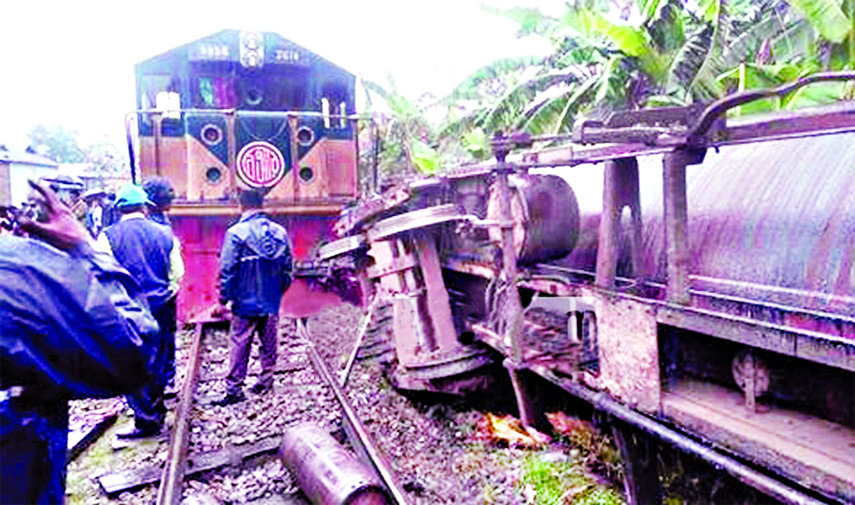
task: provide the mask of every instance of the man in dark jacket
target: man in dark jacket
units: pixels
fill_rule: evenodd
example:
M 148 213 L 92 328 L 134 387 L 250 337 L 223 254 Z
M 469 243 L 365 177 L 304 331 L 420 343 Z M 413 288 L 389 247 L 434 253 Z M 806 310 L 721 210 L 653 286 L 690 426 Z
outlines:
M 33 184 L 43 199 L 43 215 L 40 221 L 22 220 L 22 229 L 42 241 L 8 235 L 0 237 L 0 408 L 0 504 L 60 504 L 64 501 L 68 423 L 68 400 L 73 398 L 117 396 L 135 389 L 147 378 L 145 340 L 158 329 L 143 301 L 132 297 L 139 292 L 134 281 L 110 256 L 95 253 L 88 243 L 86 230 L 50 190 Z
M 143 182 L 143 188 L 150 202 L 148 218 L 171 229 L 171 224 L 167 213 L 171 207 L 174 194 L 172 186 L 168 179 L 161 177 L 152 177 Z M 165 346 L 165 358 L 164 368 L 166 388 L 166 395 L 174 394 L 175 388 L 174 380 L 175 374 L 175 333 L 178 326 L 174 316 L 167 327 L 161 327 L 165 334 L 164 342 Z M 176 314 L 177 295 L 181 280 L 185 272 L 180 241 L 173 233 L 173 245 L 170 256 L 170 297 L 168 303 L 174 305 L 170 309 L 172 314 Z
M 292 263 L 290 243 L 285 229 L 268 218 L 262 211 L 264 193 L 259 190 L 245 190 L 239 194 L 242 213 L 240 221 L 227 230 L 220 258 L 220 285 L 222 306 L 230 304 L 233 317 L 230 338 L 231 346 L 230 371 L 226 379 L 227 394 L 217 405 L 229 405 L 245 400 L 242 389 L 247 370 L 252 335 L 256 330 L 260 335 L 262 374 L 251 392 L 262 395 L 272 388 L 274 367 L 277 355 L 278 312 L 282 296 L 290 284 Z
M 169 226 L 170 222 L 167 212 L 170 210 L 172 201 L 174 197 L 174 192 L 171 184 L 168 179 L 161 177 L 152 177 L 145 180 L 142 186 L 147 195 L 150 202 L 149 219 L 153 220 L 161 224 Z
M 130 184 L 124 187 L 117 196 L 116 204 L 122 215 L 119 222 L 105 229 L 95 246 L 100 250 L 110 251 L 118 262 L 134 277 L 145 295 L 152 313 L 161 330 L 150 344 L 153 351 L 150 363 L 150 382 L 139 391 L 126 397 L 135 414 L 135 427 L 129 431 L 116 433 L 118 438 L 142 438 L 155 435 L 161 432 L 166 411 L 163 401 L 163 397 L 166 380 L 166 340 L 174 335 L 175 305 L 170 289 L 170 258 L 173 246 L 173 239 L 171 229 L 147 219 L 144 212 L 148 201 L 145 191 L 139 186 Z

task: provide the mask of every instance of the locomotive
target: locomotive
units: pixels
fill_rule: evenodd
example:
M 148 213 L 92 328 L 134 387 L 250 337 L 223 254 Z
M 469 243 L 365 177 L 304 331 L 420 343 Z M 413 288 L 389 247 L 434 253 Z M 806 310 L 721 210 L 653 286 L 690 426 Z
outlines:
M 354 94 L 355 77 L 327 60 L 274 33 L 225 30 L 145 60 L 135 66 L 137 110 L 126 118 L 134 181 L 157 175 L 169 178 L 176 194 L 170 213 L 173 228 L 182 245 L 187 274 L 178 297 L 178 318 L 184 322 L 201 317 L 217 302 L 216 276 L 218 256 L 225 230 L 239 215 L 235 194 L 239 188 L 262 188 L 268 191 L 264 209 L 288 229 L 296 265 L 311 261 L 320 242 L 332 238 L 331 226 L 344 207 L 358 198 L 357 129 Z M 336 295 L 311 289 L 300 268 L 283 301 L 283 310 L 295 317 L 338 302 Z
M 391 378 L 399 388 L 460 394 L 479 386 L 476 376 L 498 360 L 508 369 L 522 422 L 533 425 L 543 417 L 545 383 L 588 402 L 614 419 L 616 439 L 627 463 L 626 489 L 631 504 L 659 501 L 659 479 L 652 458 L 651 435 L 694 454 L 785 503 L 855 502 L 855 102 L 748 117 L 726 117 L 728 110 L 754 99 L 779 95 L 824 79 L 855 79 L 853 72 L 815 75 L 776 89 L 742 92 L 710 104 L 614 113 L 605 120 L 582 120 L 568 136 L 533 137 L 519 133 L 493 138 L 494 161 L 455 169 L 433 178 L 401 184 L 344 212 L 334 228 L 342 238 L 318 250 L 321 260 L 350 255 L 358 261 L 371 324 L 364 327 L 359 341 L 387 338 L 393 348 Z

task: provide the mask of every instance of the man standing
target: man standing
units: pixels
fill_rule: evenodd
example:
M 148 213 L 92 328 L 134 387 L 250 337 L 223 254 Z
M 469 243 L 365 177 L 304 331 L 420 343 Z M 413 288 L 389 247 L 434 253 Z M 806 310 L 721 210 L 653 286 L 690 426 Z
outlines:
M 170 210 L 172 201 L 174 197 L 174 192 L 169 180 L 163 177 L 153 177 L 146 179 L 143 183 L 143 188 L 148 196 L 148 199 L 151 203 L 149 218 L 160 224 L 166 225 L 170 225 L 170 220 L 166 213 Z
M 171 184 L 168 179 L 161 177 L 153 177 L 146 180 L 143 184 L 143 188 L 150 202 L 148 218 L 171 229 L 171 224 L 167 213 L 171 207 L 174 194 Z M 176 311 L 177 294 L 185 272 L 180 243 L 177 237 L 173 234 L 173 245 L 170 255 L 170 299 L 166 302 L 173 306 L 169 309 L 174 316 Z M 161 327 L 165 334 L 164 340 L 165 346 L 165 373 L 166 395 L 174 395 L 175 389 L 174 379 L 175 375 L 175 334 L 177 327 L 175 317 L 173 317 L 168 327 Z
M 254 394 L 264 394 L 272 388 L 274 368 L 277 356 L 278 313 L 282 296 L 290 284 L 292 263 L 290 243 L 285 229 L 268 218 L 262 211 L 264 193 L 260 190 L 242 190 L 239 197 L 242 213 L 239 222 L 229 228 L 225 237 L 220 259 L 220 278 L 221 302 L 224 307 L 230 304 L 233 315 L 230 337 L 231 348 L 229 373 L 226 379 L 227 395 L 215 404 L 223 406 L 230 405 L 244 400 L 243 384 L 246 375 L 252 334 L 257 331 L 260 337 L 262 373 L 258 381 L 251 390 Z
M 85 221 L 86 228 L 94 239 L 98 237 L 102 229 L 102 224 L 103 206 L 102 200 L 105 195 L 104 189 L 92 189 L 83 193 L 82 197 L 87 206 Z
M 43 214 L 38 221 L 23 217 L 20 228 L 42 241 L 8 235 L 0 237 L 0 385 L 0 503 L 61 504 L 64 500 L 68 427 L 68 399 L 115 396 L 137 389 L 147 378 L 146 362 L 148 353 L 144 343 L 158 329 L 143 301 L 133 298 L 138 292 L 135 281 L 110 256 L 95 253 L 89 245 L 86 231 L 69 209 L 50 190 L 30 182 L 41 195 Z
M 126 397 L 135 414 L 135 426 L 132 430 L 116 433 L 119 438 L 143 438 L 159 434 L 162 428 L 166 411 L 163 401 L 164 388 L 166 383 L 165 376 L 167 340 L 175 320 L 175 303 L 170 303 L 170 258 L 173 246 L 172 232 L 169 228 L 147 219 L 144 212 L 148 201 L 145 191 L 137 185 L 129 184 L 118 193 L 116 205 L 122 215 L 119 222 L 105 229 L 99 238 L 97 248 L 106 251 L 111 251 L 116 260 L 134 277 L 146 297 L 152 313 L 160 328 L 156 338 L 150 342 L 153 352 L 149 365 L 150 380 L 142 389 Z

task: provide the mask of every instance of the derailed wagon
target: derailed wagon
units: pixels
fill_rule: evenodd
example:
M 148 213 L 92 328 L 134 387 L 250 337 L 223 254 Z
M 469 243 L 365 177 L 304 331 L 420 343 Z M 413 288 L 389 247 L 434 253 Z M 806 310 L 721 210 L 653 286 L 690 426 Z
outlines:
M 493 139 L 496 161 L 388 190 L 342 216 L 335 229 L 344 238 L 321 249 L 322 259 L 351 254 L 357 258 L 374 331 L 391 334 L 396 358 L 392 379 L 403 389 L 461 392 L 478 385 L 479 371 L 494 359 L 474 339 L 501 353 L 513 380 L 521 417 L 530 424 L 541 415 L 529 377 L 537 374 L 631 427 L 662 439 L 713 463 L 779 500 L 792 503 L 855 501 L 855 146 L 855 104 L 848 102 L 829 107 L 727 120 L 724 112 L 749 100 L 785 93 L 820 79 L 855 79 L 851 73 L 816 75 L 775 90 L 746 92 L 703 106 L 618 113 L 606 121 L 577 123 L 572 139 L 515 135 Z M 632 502 L 645 503 L 658 499 L 656 469 L 631 463 L 649 448 L 643 437 L 626 437 L 620 444 L 629 461 L 628 494 Z

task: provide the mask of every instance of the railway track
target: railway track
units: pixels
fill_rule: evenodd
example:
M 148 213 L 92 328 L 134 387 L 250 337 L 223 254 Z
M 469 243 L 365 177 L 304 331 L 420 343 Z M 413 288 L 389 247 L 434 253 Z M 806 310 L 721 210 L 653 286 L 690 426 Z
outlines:
M 260 373 L 257 344 L 253 346 L 245 388 L 247 392 L 245 401 L 225 407 L 213 404 L 226 393 L 223 378 L 228 371 L 229 361 L 228 333 L 222 322 L 197 323 L 180 354 L 187 357 L 182 361 L 183 377 L 169 437 L 165 460 L 131 472 L 119 472 L 100 476 L 99 481 L 104 491 L 114 496 L 158 482 L 156 503 L 160 505 L 178 504 L 195 495 L 206 495 L 205 489 L 210 486 L 219 487 L 217 494 L 230 502 L 242 502 L 273 494 L 285 495 L 291 503 L 305 503 L 297 489 L 295 476 L 276 459 L 275 454 L 282 444 L 283 434 L 290 428 L 306 422 L 314 423 L 330 431 L 344 432 L 347 441 L 361 460 L 379 480 L 391 503 L 406 503 L 406 499 L 388 465 L 372 443 L 348 400 L 336 384 L 341 379 L 330 372 L 308 336 L 308 330 L 302 322 L 283 319 L 279 330 L 278 353 L 273 389 L 262 396 L 248 392 Z
M 228 368 L 227 328 L 208 325 L 201 341 L 196 331 L 185 331 L 179 340 L 180 376 L 189 377 L 193 343 L 199 341 L 198 374 L 185 430 L 187 442 L 183 477 L 179 471 L 164 479 L 164 469 L 177 462 L 170 451 L 180 450 L 177 434 L 181 402 L 173 399 L 168 422 L 174 433 L 108 455 L 111 474 L 85 476 L 100 479 L 102 486 L 84 498 L 69 499 L 69 504 L 94 503 L 116 505 L 166 502 L 164 494 L 172 493 L 188 504 L 247 503 L 258 505 L 304 505 L 294 477 L 275 455 L 284 432 L 308 420 L 328 431 L 348 431 L 334 390 L 316 368 L 316 361 L 323 361 L 331 379 L 341 384 L 341 369 L 346 368 L 364 319 L 360 310 L 346 306 L 312 319 L 309 329 L 320 358 L 316 357 L 293 321 L 284 320 L 280 329 L 278 361 L 273 391 L 260 397 L 247 392 L 247 401 L 226 408 L 211 405 L 225 394 L 224 378 Z M 519 481 L 523 462 L 538 459 L 580 462 L 591 448 L 563 445 L 558 441 L 536 450 L 517 447 L 479 447 L 469 436 L 484 414 L 501 405 L 473 407 L 462 403 L 443 404 L 421 403 L 397 394 L 379 375 L 382 367 L 371 364 L 372 358 L 356 359 L 345 391 L 351 405 L 356 409 L 375 445 L 393 465 L 410 500 L 417 503 L 510 504 L 522 501 Z M 770 503 L 774 501 L 742 486 L 724 472 L 713 472 L 700 462 L 692 462 L 671 451 L 664 454 L 666 462 L 691 476 L 667 482 L 666 496 L 681 496 L 684 503 L 715 499 L 709 503 Z M 566 321 L 529 310 L 525 338 L 540 340 L 548 349 L 560 346 Z M 587 485 L 590 495 L 607 492 L 601 476 L 587 483 L 569 486 L 575 490 Z M 253 386 L 258 376 L 257 350 L 253 348 L 246 388 Z M 103 496 L 104 481 L 122 484 Z M 493 400 L 514 397 L 507 388 Z M 112 472 L 135 465 L 134 472 Z M 365 337 L 361 350 L 370 349 Z M 139 463 L 127 465 L 128 457 Z

